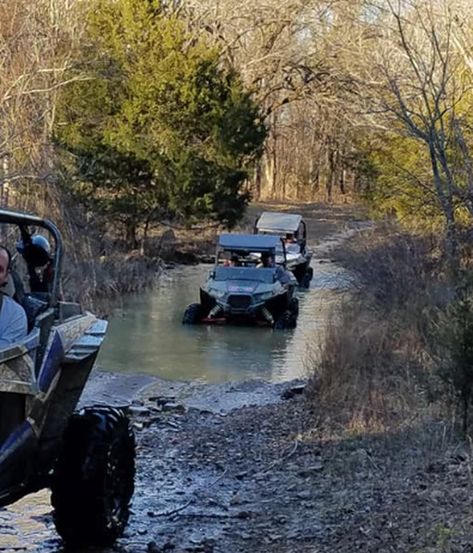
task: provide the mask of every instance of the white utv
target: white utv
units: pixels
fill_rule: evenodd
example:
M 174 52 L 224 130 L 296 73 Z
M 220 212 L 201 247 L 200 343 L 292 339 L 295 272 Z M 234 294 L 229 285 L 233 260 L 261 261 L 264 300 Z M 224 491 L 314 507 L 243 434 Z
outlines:
M 254 228 L 254 233 L 261 235 L 273 235 L 281 237 L 285 245 L 286 252 L 285 256 L 279 248 L 276 261 L 279 263 L 285 263 L 288 269 L 294 273 L 300 287 L 309 288 L 313 275 L 313 268 L 310 266 L 312 254 L 307 247 L 307 227 L 305 222 L 300 214 L 287 213 L 281 212 L 271 212 L 265 211 L 257 218 Z

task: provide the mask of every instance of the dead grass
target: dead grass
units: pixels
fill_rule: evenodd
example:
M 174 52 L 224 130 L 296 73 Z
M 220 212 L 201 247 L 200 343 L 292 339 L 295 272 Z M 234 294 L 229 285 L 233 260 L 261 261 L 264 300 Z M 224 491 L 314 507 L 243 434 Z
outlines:
M 142 256 L 138 254 L 126 254 L 121 251 L 113 255 L 103 256 L 99 258 L 87 257 L 76 263 L 67 265 L 63 281 L 64 296 L 66 300 L 78 301 L 87 308 L 93 308 L 99 315 L 107 315 L 111 310 L 118 297 L 127 294 L 142 292 L 150 288 L 156 283 L 163 266 L 161 259 Z
M 326 333 L 325 340 L 319 352 L 309 348 L 305 362 L 312 370 L 309 392 L 318 410 L 350 434 L 361 434 L 397 430 L 426 417 L 438 416 L 445 408 L 441 382 L 434 368 L 430 354 L 431 326 L 440 306 L 446 303 L 450 294 L 450 288 L 445 278 L 434 241 L 426 238 L 418 238 L 387 229 L 378 229 L 374 232 L 364 233 L 345 246 L 337 255 L 354 275 L 355 285 L 350 297 L 346 299 L 333 315 L 333 320 Z

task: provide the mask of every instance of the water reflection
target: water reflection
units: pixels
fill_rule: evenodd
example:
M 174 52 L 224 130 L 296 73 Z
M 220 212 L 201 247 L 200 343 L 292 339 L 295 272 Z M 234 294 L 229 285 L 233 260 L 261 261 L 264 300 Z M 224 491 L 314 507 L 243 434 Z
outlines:
M 314 281 L 309 291 L 300 291 L 300 313 L 296 330 L 274 331 L 268 328 L 233 326 L 185 326 L 181 324 L 182 315 L 187 304 L 198 301 L 199 287 L 212 267 L 206 265 L 179 267 L 164 277 L 157 289 L 140 296 L 128 298 L 115 311 L 111 319 L 108 335 L 98 360 L 98 366 L 105 370 L 152 374 L 163 378 L 181 380 L 194 379 L 211 382 L 260 378 L 273 381 L 287 380 L 304 375 L 304 357 L 308 341 L 312 343 L 320 339 L 337 290 L 345 288 L 348 282 L 345 272 L 330 263 L 314 263 Z

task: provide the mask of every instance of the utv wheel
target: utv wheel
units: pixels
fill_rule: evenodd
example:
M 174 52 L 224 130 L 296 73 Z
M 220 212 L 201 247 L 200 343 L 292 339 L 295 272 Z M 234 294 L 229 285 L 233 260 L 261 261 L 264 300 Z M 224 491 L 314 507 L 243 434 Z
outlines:
M 299 302 L 298 298 L 292 298 L 290 301 L 289 305 L 289 309 L 293 316 L 297 319 L 297 318 L 299 314 Z
M 53 516 L 57 531 L 68 546 L 75 547 L 91 545 L 100 546 L 110 546 L 121 536 L 129 518 L 129 507 L 134 488 L 135 460 L 135 440 L 130 428 L 129 421 L 123 409 L 100 407 L 93 407 L 82 410 L 71 417 L 63 438 L 62 449 L 56 463 L 52 480 L 52 496 L 51 501 L 54 508 Z
M 278 330 L 292 329 L 296 327 L 296 318 L 290 310 L 286 310 L 276 321 L 273 327 Z
M 308 267 L 303 277 L 302 286 L 306 288 L 310 288 L 310 283 L 313 277 L 313 269 L 312 267 Z
M 199 323 L 203 315 L 202 310 L 202 305 L 199 303 L 195 303 L 189 305 L 186 309 L 183 316 L 182 324 L 190 325 L 194 325 Z

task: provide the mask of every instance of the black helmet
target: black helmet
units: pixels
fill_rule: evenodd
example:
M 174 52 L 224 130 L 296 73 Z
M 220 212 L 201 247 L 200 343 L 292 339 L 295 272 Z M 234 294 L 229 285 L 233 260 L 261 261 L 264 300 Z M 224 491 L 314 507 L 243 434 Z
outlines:
M 50 255 L 51 249 L 49 242 L 45 237 L 39 234 L 35 234 L 26 242 L 22 239 L 18 241 L 16 246 L 17 250 L 24 258 L 27 263 L 35 267 L 41 267 L 47 265 L 51 259 Z

